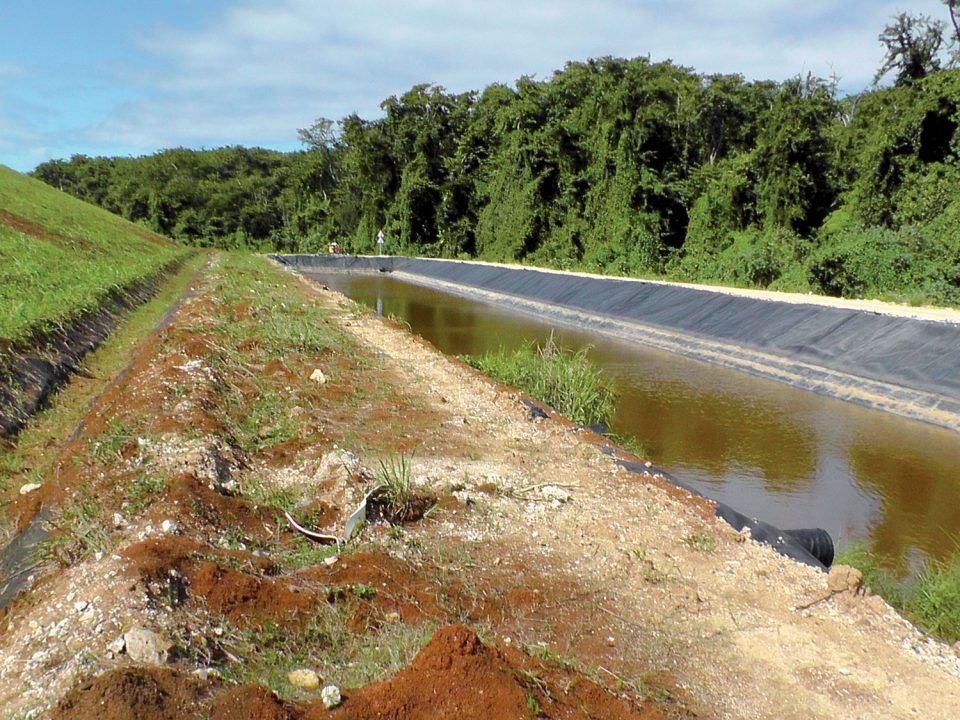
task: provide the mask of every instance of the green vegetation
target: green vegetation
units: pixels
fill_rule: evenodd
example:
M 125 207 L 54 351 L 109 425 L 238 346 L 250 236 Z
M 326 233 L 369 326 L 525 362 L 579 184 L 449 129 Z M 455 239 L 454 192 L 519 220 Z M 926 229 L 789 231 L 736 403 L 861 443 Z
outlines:
M 80 560 L 99 552 L 103 552 L 109 547 L 110 539 L 104 519 L 101 515 L 101 505 L 91 493 L 84 489 L 79 497 L 67 503 L 52 524 L 53 531 L 48 539 L 38 547 L 37 553 L 41 559 L 57 562 L 64 567 L 68 567 Z
M 301 699 L 309 695 L 288 683 L 287 675 L 292 670 L 307 667 L 315 669 L 324 679 L 324 683 L 332 683 L 344 688 L 354 688 L 385 678 L 406 666 L 432 635 L 433 628 L 429 626 L 413 626 L 400 623 L 379 623 L 359 633 L 349 621 L 356 611 L 356 604 L 369 592 L 362 585 L 346 589 L 338 588 L 329 594 L 330 602 L 320 605 L 313 619 L 302 626 L 288 628 L 272 623 L 250 630 L 241 630 L 224 623 L 227 630 L 223 640 L 224 648 L 241 661 L 226 665 L 221 669 L 225 680 L 240 683 L 249 682 L 264 683 L 284 699 Z
M 0 339 L 22 341 L 34 334 L 62 324 L 85 312 L 99 307 L 109 295 L 121 293 L 133 283 L 155 274 L 165 265 L 187 253 L 185 249 L 109 213 L 51 189 L 37 181 L 0 166 L 0 307 Z
M 542 348 L 529 344 L 512 351 L 503 349 L 480 357 L 464 356 L 466 362 L 497 380 L 518 388 L 533 397 L 549 405 L 566 418 L 580 425 L 609 424 L 615 411 L 615 392 L 600 370 L 588 358 L 586 349 L 574 352 L 558 348 L 551 338 Z
M 164 284 L 154 298 L 133 311 L 104 343 L 84 358 L 85 382 L 69 384 L 51 398 L 50 406 L 40 411 L 19 434 L 16 444 L 0 447 L 0 492 L 4 492 L 12 486 L 42 482 L 56 456 L 49 449 L 57 447 L 74 431 L 81 417 L 88 409 L 91 402 L 129 362 L 129 350 L 148 335 L 174 300 L 184 291 L 204 259 L 200 254 L 184 263 L 183 267 Z
M 952 643 L 960 640 L 960 552 L 947 561 L 927 560 L 922 570 L 913 577 L 900 579 L 889 569 L 881 565 L 876 558 L 865 545 L 857 545 L 838 554 L 835 563 L 855 566 L 864 573 L 864 584 L 886 600 L 912 622 L 928 633 Z

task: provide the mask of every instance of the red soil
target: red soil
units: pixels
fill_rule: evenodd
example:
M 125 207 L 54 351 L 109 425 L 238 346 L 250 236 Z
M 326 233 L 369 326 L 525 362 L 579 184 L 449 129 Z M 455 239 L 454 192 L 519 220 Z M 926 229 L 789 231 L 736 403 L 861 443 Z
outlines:
M 654 706 L 630 703 L 611 694 L 587 679 L 547 667 L 515 649 L 501 650 L 484 645 L 473 632 L 462 626 L 452 626 L 440 629 L 409 666 L 388 680 L 351 692 L 342 707 L 329 714 L 321 705 L 315 705 L 306 712 L 305 720 L 318 720 L 331 717 L 340 720 L 379 718 L 386 720 L 445 720 L 449 718 L 488 720 L 495 718 L 530 718 L 541 717 L 573 719 L 603 718 L 611 720 L 651 720 L 664 717 Z

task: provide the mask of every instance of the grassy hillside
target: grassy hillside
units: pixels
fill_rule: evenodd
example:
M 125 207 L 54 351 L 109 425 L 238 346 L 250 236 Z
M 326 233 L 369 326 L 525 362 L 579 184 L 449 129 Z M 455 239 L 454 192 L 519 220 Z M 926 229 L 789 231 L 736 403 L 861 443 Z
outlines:
M 166 263 L 186 253 L 186 249 L 104 210 L 80 201 L 45 184 L 0 166 L 0 340 L 21 341 L 36 331 L 55 326 L 99 305 L 105 297 L 152 273 Z

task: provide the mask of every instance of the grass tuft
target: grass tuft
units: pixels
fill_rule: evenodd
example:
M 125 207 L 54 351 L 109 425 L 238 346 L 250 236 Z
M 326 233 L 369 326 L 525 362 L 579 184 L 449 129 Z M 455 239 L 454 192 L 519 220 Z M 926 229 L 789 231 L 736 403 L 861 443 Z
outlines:
M 838 553 L 835 563 L 850 565 L 859 569 L 864 573 L 864 583 L 875 593 L 881 596 L 908 619 L 925 632 L 952 643 L 960 640 L 960 552 L 947 561 L 927 560 L 919 574 L 899 580 L 893 571 L 881 565 L 874 554 L 862 543 Z
M 560 349 L 551 337 L 543 347 L 527 344 L 513 351 L 503 349 L 480 356 L 463 356 L 464 361 L 500 382 L 514 386 L 531 396 L 549 405 L 566 418 L 580 425 L 609 424 L 615 412 L 616 393 L 600 369 L 589 360 L 587 347 L 576 352 Z

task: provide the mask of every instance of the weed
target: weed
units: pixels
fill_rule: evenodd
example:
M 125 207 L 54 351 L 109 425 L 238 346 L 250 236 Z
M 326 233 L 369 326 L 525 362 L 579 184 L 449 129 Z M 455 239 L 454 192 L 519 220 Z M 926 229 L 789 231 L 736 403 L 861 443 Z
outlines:
M 911 586 L 905 606 L 908 616 L 924 629 L 934 635 L 952 643 L 960 639 L 960 558 L 949 562 L 928 561 Z
M 376 474 L 377 483 L 385 485 L 379 496 L 393 507 L 401 507 L 411 501 L 415 495 L 415 490 L 412 478 L 410 458 L 402 454 L 400 455 L 391 455 L 385 460 L 379 460 L 379 468 Z
M 92 554 L 105 551 L 109 545 L 109 537 L 100 516 L 100 503 L 89 491 L 83 490 L 79 498 L 66 504 L 53 526 L 53 534 L 37 549 L 41 559 L 55 561 L 65 567 Z
M 129 499 L 126 509 L 130 516 L 136 517 L 151 504 L 159 496 L 166 490 L 166 479 L 158 475 L 147 475 L 141 472 L 130 486 Z
M 122 452 L 133 443 L 134 436 L 128 423 L 121 418 L 113 417 L 108 420 L 106 429 L 98 437 L 93 448 L 93 454 L 96 460 L 102 463 L 107 463 L 122 459 Z
M 388 623 L 359 632 L 348 622 L 355 612 L 356 595 L 351 593 L 320 606 L 312 620 L 307 625 L 284 627 L 270 622 L 255 630 L 240 631 L 227 627 L 223 642 L 231 660 L 221 670 L 224 680 L 236 682 L 264 682 L 281 697 L 290 700 L 307 698 L 303 691 L 287 683 L 287 672 L 298 667 L 312 667 L 328 681 L 345 688 L 358 687 L 391 675 L 409 663 L 432 634 L 432 627 L 414 627 L 399 623 Z
M 244 451 L 261 451 L 288 441 L 295 437 L 301 428 L 302 423 L 291 417 L 288 411 L 290 399 L 271 388 L 267 388 L 250 404 L 243 403 L 239 421 L 234 426 L 236 444 Z
M 501 382 L 514 386 L 549 405 L 573 422 L 584 426 L 600 423 L 609 424 L 614 414 L 616 397 L 612 386 L 599 369 L 589 360 L 587 347 L 576 352 L 560 349 L 551 336 L 543 347 L 528 344 L 512 351 L 504 349 L 478 357 L 462 356 L 464 361 Z
M 920 572 L 913 578 L 898 579 L 893 571 L 880 565 L 873 553 L 862 543 L 839 553 L 834 563 L 852 565 L 864 573 L 864 583 L 902 613 L 909 620 L 928 633 L 952 643 L 960 639 L 960 552 L 947 561 L 928 560 Z
M 579 667 L 575 661 L 569 658 L 563 656 L 550 646 L 544 643 L 534 643 L 524 647 L 527 654 L 549 664 L 561 669 L 578 671 Z
M 530 713 L 532 718 L 539 718 L 542 714 L 542 710 L 539 702 L 534 694 L 530 690 L 526 690 L 526 708 Z
M 718 546 L 718 539 L 716 535 L 712 533 L 705 532 L 703 533 L 696 533 L 687 537 L 683 540 L 684 544 L 694 550 L 701 552 L 710 553 L 715 552 Z

